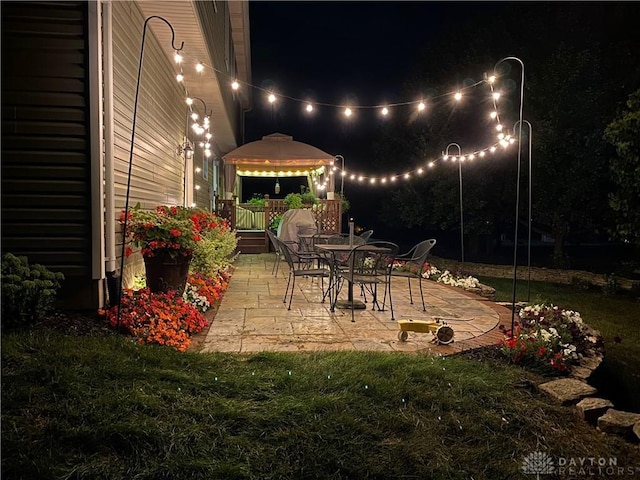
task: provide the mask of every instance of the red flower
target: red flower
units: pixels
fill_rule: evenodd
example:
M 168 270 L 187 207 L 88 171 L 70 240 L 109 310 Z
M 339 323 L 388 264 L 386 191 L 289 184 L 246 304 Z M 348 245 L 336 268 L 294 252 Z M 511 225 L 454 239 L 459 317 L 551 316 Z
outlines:
M 170 230 L 170 234 L 175 237 L 179 237 L 181 234 L 180 230 L 174 228 Z
M 133 251 L 131 247 L 125 247 L 125 257 L 128 258 L 132 255 Z

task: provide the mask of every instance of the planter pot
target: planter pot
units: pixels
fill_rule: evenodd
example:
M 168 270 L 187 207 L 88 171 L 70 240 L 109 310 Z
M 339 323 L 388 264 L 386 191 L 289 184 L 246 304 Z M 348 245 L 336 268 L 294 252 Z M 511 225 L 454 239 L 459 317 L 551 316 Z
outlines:
M 187 256 L 180 255 L 173 259 L 169 254 L 164 253 L 153 257 L 144 257 L 146 278 L 146 284 L 150 291 L 155 293 L 160 292 L 167 292 L 170 290 L 176 290 L 178 295 L 182 295 L 185 289 L 191 259 L 191 255 Z

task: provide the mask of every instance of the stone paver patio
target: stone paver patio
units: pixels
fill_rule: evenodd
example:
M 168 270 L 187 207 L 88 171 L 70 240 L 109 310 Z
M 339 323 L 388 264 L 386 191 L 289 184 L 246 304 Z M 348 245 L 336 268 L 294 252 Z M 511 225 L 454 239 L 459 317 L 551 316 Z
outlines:
M 393 278 L 392 288 L 395 319 L 430 320 L 434 317 L 451 317 L 460 319 L 447 322 L 455 330 L 455 341 L 448 345 L 437 345 L 432 342 L 433 334 L 410 332 L 406 343 L 398 340 L 398 324 L 391 320 L 391 312 L 372 310 L 370 302 L 365 310 L 355 310 L 355 322 L 351 322 L 351 313 L 349 309 L 330 312 L 328 300 L 321 304 L 322 293 L 319 279 L 297 278 L 291 310 L 282 301 L 286 286 L 288 268 L 285 262 L 281 262 L 277 277 L 272 274 L 274 254 L 243 254 L 236 260 L 229 284 L 210 328 L 202 340 L 199 351 L 249 353 L 265 351 L 281 351 L 296 352 L 349 350 L 423 353 L 427 354 L 444 355 L 495 344 L 502 338 L 498 325 L 510 325 L 511 313 L 508 309 L 484 298 L 455 287 L 446 286 L 432 281 L 423 281 L 427 311 L 422 311 L 417 280 L 412 281 L 414 304 L 410 305 L 407 281 L 403 278 Z

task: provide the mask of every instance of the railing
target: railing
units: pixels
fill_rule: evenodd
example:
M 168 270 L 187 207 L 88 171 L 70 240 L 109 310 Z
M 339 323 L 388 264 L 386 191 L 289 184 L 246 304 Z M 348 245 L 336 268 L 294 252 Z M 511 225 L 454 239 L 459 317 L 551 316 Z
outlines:
M 265 194 L 265 206 L 246 203 L 236 204 L 235 199 L 225 200 L 219 199 L 216 203 L 217 208 L 216 214 L 230 222 L 232 229 L 241 230 L 265 230 L 271 225 L 277 217 L 282 215 L 289 209 L 282 199 L 271 199 Z M 340 199 L 334 200 L 319 199 L 317 204 L 307 207 L 313 212 L 319 233 L 340 233 L 342 229 L 342 203 Z

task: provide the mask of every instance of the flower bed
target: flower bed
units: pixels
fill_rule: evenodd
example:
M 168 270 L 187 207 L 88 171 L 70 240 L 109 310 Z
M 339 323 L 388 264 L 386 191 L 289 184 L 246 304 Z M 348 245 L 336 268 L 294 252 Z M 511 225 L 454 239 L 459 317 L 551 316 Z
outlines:
M 512 333 L 503 326 L 500 327 L 506 337 L 500 343 L 502 352 L 513 362 L 556 373 L 568 374 L 575 368 L 579 367 L 586 358 L 599 356 L 602 345 L 602 339 L 598 332 L 592 329 L 584 323 L 579 312 L 564 309 L 554 305 L 539 304 L 525 307 L 519 311 L 519 318 Z
M 441 271 L 436 267 L 426 262 L 419 268 L 414 262 L 399 261 L 395 260 L 392 266 L 393 271 L 406 271 L 414 275 L 421 275 L 423 278 L 433 280 L 437 282 L 465 289 L 472 289 L 480 287 L 480 283 L 477 278 L 470 276 L 464 277 L 452 274 L 449 270 Z
M 208 322 L 195 306 L 178 296 L 175 291 L 153 293 L 146 288 L 136 291 L 128 290 L 121 300 L 120 305 L 103 312 L 112 327 L 121 329 L 130 334 L 140 343 L 163 345 L 169 346 L 181 351 L 185 351 L 191 343 L 190 336 L 201 331 L 207 326 Z M 118 312 L 121 308 L 120 317 L 118 321 Z
M 113 328 L 119 328 L 136 338 L 139 343 L 166 345 L 183 352 L 191 345 L 191 335 L 201 332 L 208 324 L 208 320 L 202 315 L 222 298 L 222 294 L 228 286 L 229 274 L 225 272 L 219 272 L 214 279 L 199 273 L 189 274 L 186 290 L 180 298 L 175 291 L 153 293 L 143 287 L 144 279 L 138 278 L 136 282 L 137 289 L 127 290 L 121 301 L 121 305 L 105 310 L 99 310 L 100 314 L 106 317 Z M 118 308 L 122 309 L 118 325 Z

